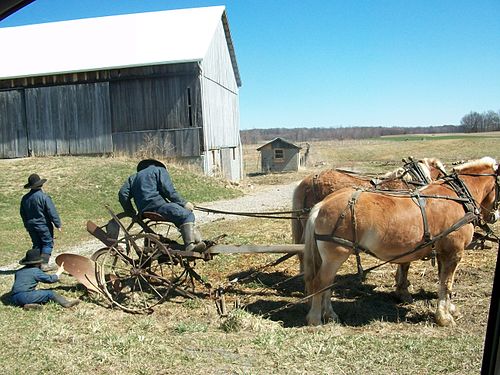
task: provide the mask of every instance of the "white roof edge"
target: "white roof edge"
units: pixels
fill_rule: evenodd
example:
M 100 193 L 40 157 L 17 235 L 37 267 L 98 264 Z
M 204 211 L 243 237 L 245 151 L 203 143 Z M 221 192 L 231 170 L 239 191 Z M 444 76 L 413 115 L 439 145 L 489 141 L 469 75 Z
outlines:
M 219 22 L 223 23 L 234 73 L 239 86 L 241 83 L 240 77 L 228 24 L 225 6 L 212 6 L 210 7 L 181 9 L 87 18 L 4 28 L 0 28 L 0 38 L 4 52 L 0 66 L 0 79 L 10 79 L 48 75 L 155 65 L 203 61 Z

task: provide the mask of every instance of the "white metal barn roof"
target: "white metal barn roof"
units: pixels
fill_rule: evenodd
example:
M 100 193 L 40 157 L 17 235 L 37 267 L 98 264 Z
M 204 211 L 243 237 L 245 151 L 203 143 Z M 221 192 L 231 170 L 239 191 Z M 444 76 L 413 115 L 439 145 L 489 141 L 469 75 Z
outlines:
M 0 42 L 2 46 L 2 57 L 0 61 L 0 79 L 15 78 L 55 74 L 172 63 L 202 61 L 208 49 L 219 22 L 223 22 L 234 71 L 239 86 L 240 78 L 226 16 L 224 6 L 208 7 L 100 17 L 14 27 L 0 28 Z

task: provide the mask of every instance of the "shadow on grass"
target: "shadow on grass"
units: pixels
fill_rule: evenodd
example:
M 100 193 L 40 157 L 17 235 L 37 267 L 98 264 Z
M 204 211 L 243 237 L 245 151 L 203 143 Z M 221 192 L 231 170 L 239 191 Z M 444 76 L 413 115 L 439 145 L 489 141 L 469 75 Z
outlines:
M 432 320 L 433 313 L 429 311 L 415 311 L 415 303 L 420 300 L 431 300 L 437 298 L 437 293 L 421 290 L 412 295 L 414 300 L 414 304 L 401 304 L 393 291 L 388 292 L 377 290 L 378 285 L 360 282 L 357 275 L 337 275 L 336 284 L 332 287 L 334 297 L 332 303 L 333 309 L 338 315 L 342 324 L 354 327 L 360 327 L 368 325 L 374 321 L 380 321 L 397 323 L 403 321 L 413 323 L 418 323 Z M 273 286 L 289 277 L 279 272 L 274 272 L 269 274 L 258 273 L 242 281 L 242 285 L 258 282 L 263 287 L 252 290 L 239 291 L 242 294 L 264 296 L 269 296 L 269 300 L 260 299 L 246 305 L 246 310 L 257 315 L 262 315 L 274 321 L 281 321 L 284 327 L 297 327 L 306 325 L 306 316 L 309 310 L 308 302 L 300 301 L 303 297 L 304 283 L 302 278 L 293 280 L 288 284 L 282 284 L 277 287 Z M 281 297 L 289 297 L 296 298 L 296 303 L 292 300 L 277 300 Z M 246 273 L 241 273 L 243 278 Z
M 0 270 L 0 276 L 3 275 L 11 275 L 16 274 L 14 273 L 18 270 L 16 269 L 12 269 L 14 270 Z
M 294 296 L 304 291 L 304 284 L 303 277 L 298 275 L 294 277 L 279 271 L 270 273 L 250 271 L 235 273 L 228 276 L 229 280 L 237 279 L 236 288 L 238 284 L 244 286 L 251 285 L 254 290 L 259 294 L 265 295 L 270 293 L 274 294 L 278 293 L 284 296 Z M 245 292 L 242 294 L 252 294 Z
M 10 306 L 14 306 L 14 305 L 11 300 L 11 295 L 10 291 L 9 291 L 0 296 L 0 302 L 4 305 Z

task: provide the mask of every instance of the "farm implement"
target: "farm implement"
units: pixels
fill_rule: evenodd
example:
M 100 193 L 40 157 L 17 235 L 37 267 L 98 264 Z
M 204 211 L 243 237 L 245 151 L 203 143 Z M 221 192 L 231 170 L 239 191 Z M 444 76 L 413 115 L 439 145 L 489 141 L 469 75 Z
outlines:
M 211 240 L 206 240 L 207 249 L 203 253 L 184 251 L 184 245 L 173 239 L 177 230 L 175 226 L 156 213 L 146 212 L 139 218 L 134 218 L 129 225 L 125 225 L 125 214 L 115 214 L 110 208 L 106 207 L 112 218 L 105 226 L 99 226 L 91 221 L 87 221 L 87 231 L 103 243 L 104 247 L 94 252 L 90 258 L 72 254 L 61 254 L 55 259 L 58 264 L 64 263 L 64 268 L 90 291 L 95 292 L 105 297 L 113 305 L 125 311 L 133 313 L 143 313 L 152 311 L 153 307 L 175 294 L 194 299 L 195 284 L 199 283 L 212 293 L 212 286 L 199 275 L 194 268 L 197 261 L 209 261 L 219 254 L 235 254 L 284 253 L 285 255 L 273 263 L 277 264 L 302 251 L 303 244 L 269 245 L 221 245 L 216 242 L 224 236 Z

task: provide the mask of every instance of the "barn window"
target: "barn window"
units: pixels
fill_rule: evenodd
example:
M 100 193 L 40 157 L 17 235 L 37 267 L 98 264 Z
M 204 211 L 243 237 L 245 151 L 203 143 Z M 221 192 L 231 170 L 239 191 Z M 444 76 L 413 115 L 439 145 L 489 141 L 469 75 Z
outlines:
M 187 89 L 187 100 L 188 116 L 189 126 L 193 126 L 192 106 L 191 94 L 191 90 L 189 86 Z
M 284 150 L 282 149 L 274 149 L 274 159 L 278 161 L 282 161 L 284 158 Z
M 236 149 L 234 146 L 232 149 L 232 160 L 236 160 Z

